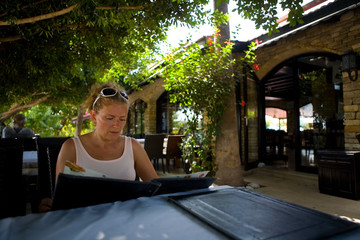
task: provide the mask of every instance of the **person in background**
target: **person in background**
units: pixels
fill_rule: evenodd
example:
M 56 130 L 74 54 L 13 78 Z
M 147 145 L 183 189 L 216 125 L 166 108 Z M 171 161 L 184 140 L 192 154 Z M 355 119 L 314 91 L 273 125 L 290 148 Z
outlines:
M 12 126 L 7 126 L 3 129 L 2 134 L 2 138 L 31 138 L 35 137 L 35 135 L 33 131 L 31 129 L 27 128 L 24 127 L 26 122 L 26 118 L 25 115 L 18 113 L 20 114 L 16 114 L 13 120 Z
M 121 135 L 123 129 L 126 123 L 129 105 L 128 101 L 128 97 L 119 85 L 111 82 L 92 86 L 90 95 L 83 105 L 84 109 L 88 109 L 92 121 L 95 126 L 95 130 L 93 132 L 66 140 L 62 146 L 58 157 L 56 169 L 56 177 L 63 172 L 67 160 L 84 168 L 99 172 L 109 177 L 114 178 L 135 181 L 137 174 L 142 181 L 149 181 L 152 179 L 159 178 L 144 148 L 133 138 Z M 40 212 L 51 210 L 51 199 L 43 199 L 40 205 Z
M 2 138 L 2 132 L 3 130 L 6 126 L 4 122 L 1 122 L 0 129 L 0 134 L 1 136 L 0 137 Z

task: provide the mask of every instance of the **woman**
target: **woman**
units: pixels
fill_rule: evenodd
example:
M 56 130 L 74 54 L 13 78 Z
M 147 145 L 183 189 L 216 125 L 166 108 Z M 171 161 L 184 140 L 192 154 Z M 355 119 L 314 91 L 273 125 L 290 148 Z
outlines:
M 135 180 L 136 174 L 144 181 L 149 181 L 154 178 L 159 178 L 143 147 L 134 139 L 120 135 L 126 123 L 128 108 L 128 97 L 116 83 L 108 83 L 100 85 L 92 86 L 90 95 L 84 104 L 84 108 L 89 110 L 92 122 L 96 126 L 94 131 L 87 134 L 69 139 L 65 141 L 60 151 L 57 162 L 56 171 L 56 176 L 64 171 L 66 161 L 70 161 L 86 169 L 90 169 L 104 174 L 109 177 L 127 180 Z M 43 200 L 39 211 L 47 211 L 52 203 L 48 200 Z
M 136 174 L 144 181 L 149 181 L 154 178 L 158 177 L 144 149 L 135 139 L 126 137 L 120 135 L 126 123 L 128 108 L 128 97 L 119 86 L 113 83 L 92 86 L 90 97 L 84 103 L 84 108 L 89 110 L 92 121 L 96 127 L 93 132 L 67 140 L 63 145 L 58 157 L 56 175 L 64 170 L 65 162 L 68 160 L 85 168 L 88 168 L 103 173 L 110 177 L 128 180 L 135 180 Z

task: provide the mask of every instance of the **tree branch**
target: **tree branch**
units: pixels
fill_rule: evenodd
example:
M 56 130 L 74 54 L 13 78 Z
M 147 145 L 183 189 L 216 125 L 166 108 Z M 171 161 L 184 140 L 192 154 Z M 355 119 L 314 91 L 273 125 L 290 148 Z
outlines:
M 34 17 L 22 19 L 19 19 L 15 21 L 14 22 L 15 25 L 19 25 L 24 24 L 31 23 L 35 22 L 52 18 L 66 14 L 70 12 L 76 7 L 77 7 L 77 4 L 75 4 L 65 9 L 55 12 L 41 15 Z M 11 24 L 13 23 L 11 22 L 0 21 L 0 26 L 12 25 Z
M 78 4 L 75 4 L 65 9 L 55 12 L 41 15 L 34 17 L 29 18 L 19 19 L 15 21 L 14 22 L 15 25 L 19 25 L 23 24 L 32 23 L 39 21 L 57 17 L 68 13 L 78 6 Z M 96 7 L 96 10 L 115 10 L 119 9 L 126 10 L 140 10 L 153 4 L 157 2 L 155 0 L 155 2 L 148 4 L 136 6 L 124 6 L 120 7 L 104 6 Z M 10 21 L 0 21 L 0 26 L 5 26 L 10 25 L 13 23 Z
M 10 118 L 12 116 L 21 111 L 25 110 L 41 103 L 47 100 L 50 96 L 51 95 L 46 95 L 34 101 L 24 105 L 16 104 L 12 105 L 8 111 L 1 114 L 0 117 L 0 122 L 3 122 Z
M 22 39 L 21 35 L 13 35 L 15 36 L 11 36 L 0 38 L 0 42 L 7 42 L 16 41 Z

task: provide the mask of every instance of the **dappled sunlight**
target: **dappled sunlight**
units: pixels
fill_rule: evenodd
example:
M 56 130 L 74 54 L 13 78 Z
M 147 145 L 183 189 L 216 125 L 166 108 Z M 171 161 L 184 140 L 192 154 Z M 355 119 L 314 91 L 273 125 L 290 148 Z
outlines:
M 140 223 L 137 227 L 137 231 L 133 233 L 133 236 L 129 237 L 128 238 L 125 234 L 115 235 L 117 234 L 113 235 L 112 234 L 108 235 L 103 231 L 99 231 L 96 236 L 95 239 L 98 240 L 108 239 L 113 240 L 122 240 L 135 239 L 133 238 L 140 239 L 153 239 L 154 235 L 153 237 L 146 229 L 145 225 Z M 160 239 L 168 239 L 171 237 L 166 233 L 162 233 Z

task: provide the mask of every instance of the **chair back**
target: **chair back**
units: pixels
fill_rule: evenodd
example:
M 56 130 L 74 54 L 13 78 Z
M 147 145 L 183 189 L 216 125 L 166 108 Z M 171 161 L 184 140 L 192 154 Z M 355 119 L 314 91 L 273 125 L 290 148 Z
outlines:
M 25 190 L 22 179 L 22 169 L 23 147 L 21 140 L 17 141 L 14 139 L 1 139 L 0 142 L 0 218 L 20 216 L 26 214 L 26 203 Z
M 23 141 L 24 151 L 37 151 L 36 138 L 23 138 Z
M 165 134 L 146 134 L 145 137 L 144 148 L 148 155 L 150 159 L 151 160 L 156 159 L 163 158 L 163 154 L 164 142 Z
M 164 142 L 165 134 L 146 134 L 145 137 L 144 148 L 148 155 L 155 169 L 158 170 L 159 168 L 159 159 L 161 159 L 161 163 L 163 171 L 165 174 L 164 159 L 163 149 L 164 147 Z
M 38 182 L 40 198 L 49 197 L 51 198 L 54 191 L 55 183 L 56 164 L 59 152 L 60 152 L 62 145 L 69 137 L 48 137 L 46 138 L 37 138 L 36 144 L 37 142 L 38 160 Z
M 134 134 L 130 137 L 136 138 L 134 139 L 139 139 L 144 138 L 144 134 Z
M 166 151 L 166 164 L 168 172 L 170 172 L 170 160 L 173 159 L 173 162 L 174 170 L 178 164 L 179 163 L 183 163 L 184 167 L 184 171 L 185 169 L 185 165 L 183 161 L 181 161 L 182 151 L 180 147 L 180 143 L 182 142 L 182 137 L 184 137 L 184 135 L 168 135 Z M 180 158 L 180 162 L 178 161 Z
M 182 142 L 182 137 L 183 139 L 184 135 L 168 135 L 167 146 L 166 151 L 166 155 L 167 159 L 175 158 L 179 157 L 180 158 L 182 154 L 182 151 L 180 147 L 180 143 Z
M 24 139 L 20 138 L 0 138 L 0 147 L 8 147 L 19 146 L 23 147 L 23 145 Z

